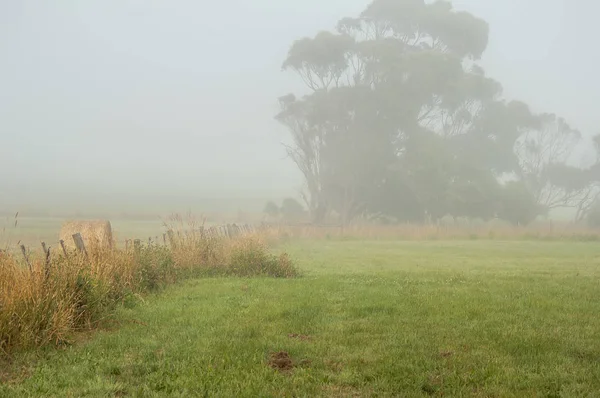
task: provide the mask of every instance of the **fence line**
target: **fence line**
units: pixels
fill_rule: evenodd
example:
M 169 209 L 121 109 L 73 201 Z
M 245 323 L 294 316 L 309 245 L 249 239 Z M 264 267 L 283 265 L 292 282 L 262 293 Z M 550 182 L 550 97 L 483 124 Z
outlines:
M 251 234 L 258 231 L 260 228 L 250 224 L 239 224 L 225 224 L 208 227 L 201 226 L 201 227 L 181 231 L 181 230 L 168 229 L 161 235 L 150 236 L 145 241 L 149 245 L 161 245 L 165 246 L 174 244 L 176 239 L 191 239 L 189 238 L 210 239 L 219 238 L 232 239 L 239 236 Z M 58 248 L 63 254 L 68 257 L 68 251 L 63 240 L 47 242 L 47 240 L 40 242 L 44 255 L 49 259 L 51 248 L 55 254 Z M 141 244 L 142 240 L 139 238 L 130 238 L 126 239 L 113 240 L 113 245 L 120 245 L 127 250 Z M 81 233 L 77 232 L 72 236 L 76 249 L 83 254 L 87 256 L 87 251 Z M 19 248 L 26 263 L 31 268 L 29 257 L 31 251 L 29 247 L 19 243 Z M 0 250 L 0 257 L 11 252 L 10 250 Z
M 226 238 L 231 239 L 243 235 L 251 234 L 257 232 L 258 228 L 256 226 L 247 224 L 240 225 L 234 224 L 225 224 L 223 225 L 213 226 L 208 228 L 204 227 L 196 228 L 182 231 L 180 230 L 169 229 L 161 235 L 150 236 L 147 240 L 148 244 L 160 244 L 165 245 L 174 243 L 176 239 L 203 238 Z M 142 239 L 125 239 L 114 243 L 124 243 L 126 248 L 136 241 Z

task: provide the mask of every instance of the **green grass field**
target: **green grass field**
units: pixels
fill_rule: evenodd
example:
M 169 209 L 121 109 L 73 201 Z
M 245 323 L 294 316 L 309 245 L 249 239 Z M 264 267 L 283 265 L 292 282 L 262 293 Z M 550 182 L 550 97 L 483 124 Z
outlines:
M 15 361 L 11 380 L 0 385 L 0 397 L 208 396 L 212 397 L 331 396 L 417 397 L 421 396 L 532 397 L 600 396 L 600 246 L 596 243 L 471 241 L 467 242 L 427 242 L 295 241 L 276 249 L 287 251 L 303 271 L 304 277 L 290 280 L 221 278 L 192 280 L 141 300 L 136 305 L 120 309 L 110 327 L 68 348 L 43 352 L 31 363 L 32 353 Z M 271 353 L 286 352 L 277 365 L 288 370 L 275 370 L 270 365 Z

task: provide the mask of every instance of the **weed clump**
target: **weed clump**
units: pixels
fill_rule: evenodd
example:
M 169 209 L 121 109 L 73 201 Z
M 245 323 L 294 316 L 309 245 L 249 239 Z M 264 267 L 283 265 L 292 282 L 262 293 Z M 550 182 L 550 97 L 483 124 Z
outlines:
M 286 253 L 276 256 L 270 253 L 262 242 L 255 238 L 251 237 L 242 239 L 233 243 L 229 256 L 228 266 L 226 272 L 231 275 L 246 277 L 257 276 L 264 276 L 280 278 L 286 278 L 298 276 L 298 271 L 295 267 Z

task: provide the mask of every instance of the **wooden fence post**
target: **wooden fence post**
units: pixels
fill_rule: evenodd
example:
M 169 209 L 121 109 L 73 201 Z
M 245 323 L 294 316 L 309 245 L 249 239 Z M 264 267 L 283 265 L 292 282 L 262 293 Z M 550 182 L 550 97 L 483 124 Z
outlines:
M 45 279 L 49 278 L 50 272 L 50 258 L 51 260 L 50 251 L 50 247 L 47 247 L 45 242 L 41 242 L 42 247 L 45 255 L 45 268 L 44 266 L 45 274 Z
M 64 242 L 65 241 L 61 239 L 59 242 L 61 246 L 63 253 L 68 260 L 68 255 Z
M 78 251 L 84 254 L 87 259 L 88 255 L 88 254 L 82 237 L 80 233 L 77 233 L 72 235 L 72 237 L 76 246 Z
M 135 239 L 134 242 L 134 251 L 136 255 L 139 255 L 141 251 L 141 240 L 139 239 Z
M 30 272 L 32 272 L 32 266 L 29 260 L 29 258 L 27 254 L 27 251 L 23 243 L 20 246 L 22 254 L 23 254 L 25 261 L 29 268 Z

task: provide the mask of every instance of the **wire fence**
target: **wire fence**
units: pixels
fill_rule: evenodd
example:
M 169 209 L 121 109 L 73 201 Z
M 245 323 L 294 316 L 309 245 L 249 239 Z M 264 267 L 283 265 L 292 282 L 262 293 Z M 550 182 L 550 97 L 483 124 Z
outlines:
M 122 239 L 111 239 L 110 246 L 116 248 L 121 248 L 127 250 L 134 247 L 142 245 L 159 245 L 168 246 L 184 239 L 210 239 L 218 238 L 231 239 L 243 235 L 251 234 L 257 232 L 260 227 L 250 224 L 233 224 L 225 224 L 208 227 L 191 228 L 182 230 L 168 229 L 160 235 L 149 236 L 142 239 L 141 237 Z M 26 262 L 29 263 L 29 257 L 32 252 L 41 249 L 45 256 L 49 257 L 51 250 L 61 250 L 66 254 L 67 248 L 72 246 L 72 242 L 65 242 L 63 239 L 53 240 L 44 239 L 39 241 L 39 249 L 31 245 L 27 245 L 19 241 L 14 247 L 8 247 L 5 249 L 0 249 L 0 256 L 10 254 L 21 252 Z M 71 237 L 76 248 L 80 251 L 85 252 L 85 242 L 88 237 L 81 235 L 81 232 L 76 232 Z

